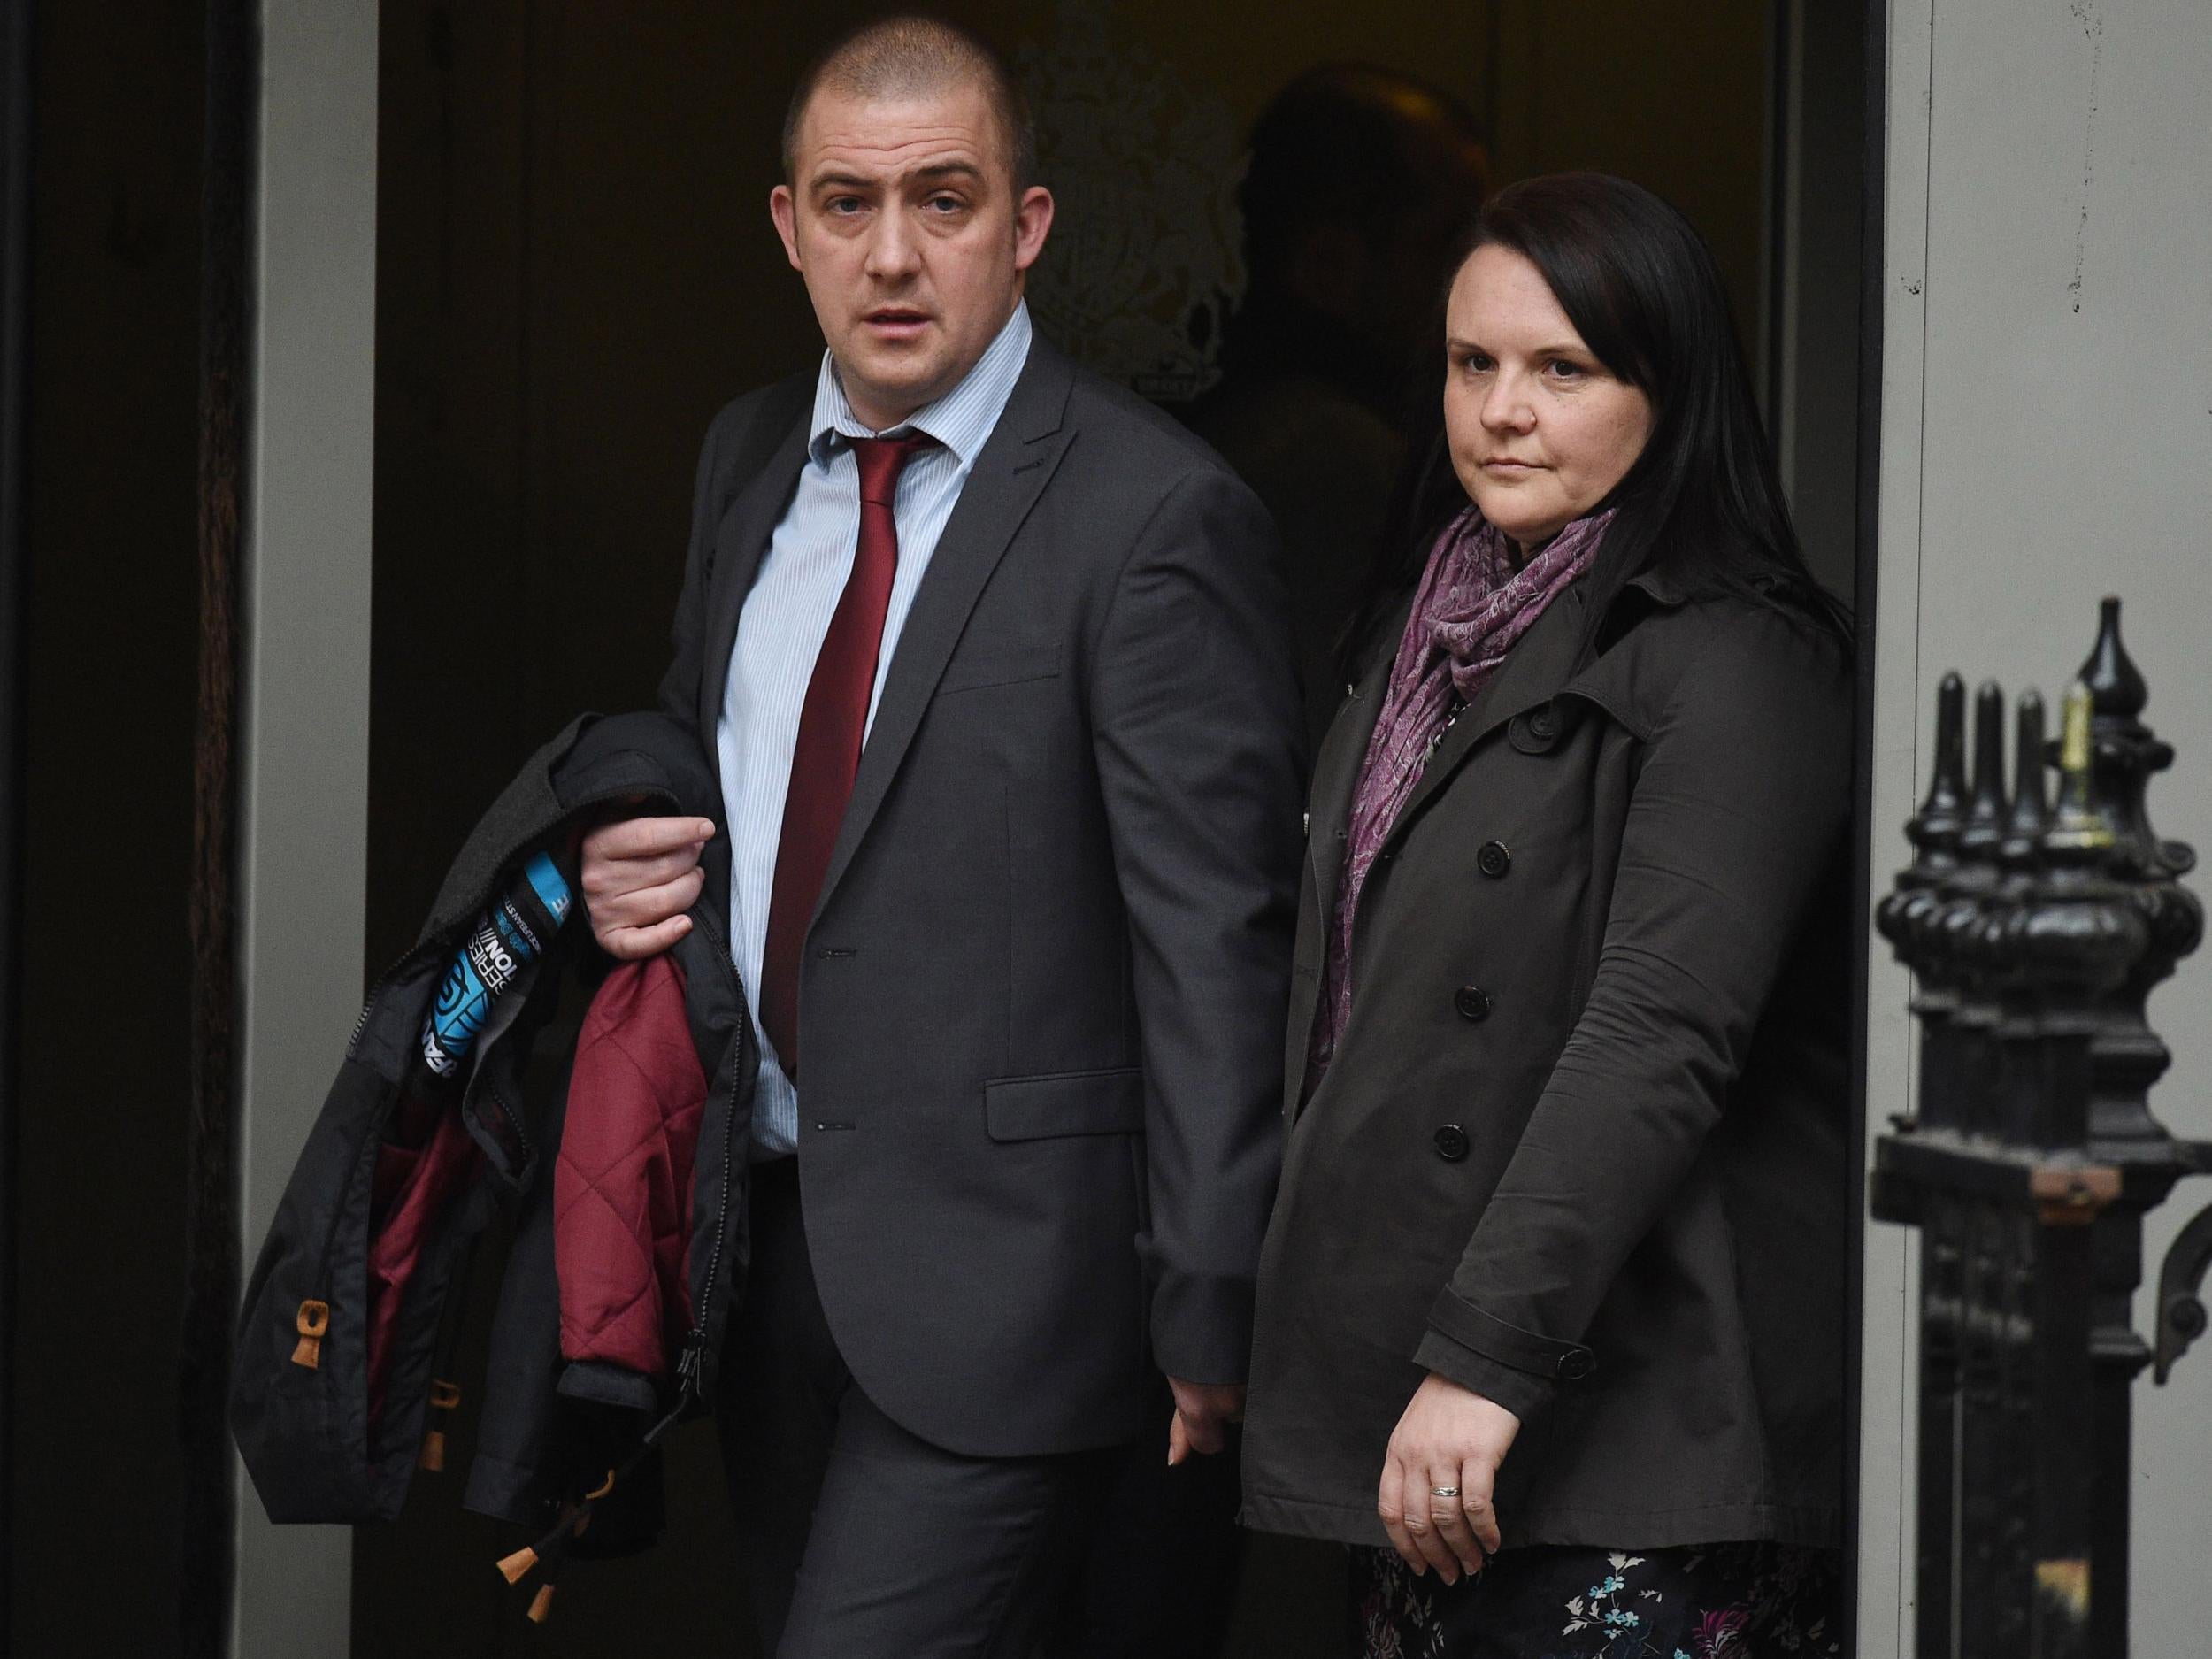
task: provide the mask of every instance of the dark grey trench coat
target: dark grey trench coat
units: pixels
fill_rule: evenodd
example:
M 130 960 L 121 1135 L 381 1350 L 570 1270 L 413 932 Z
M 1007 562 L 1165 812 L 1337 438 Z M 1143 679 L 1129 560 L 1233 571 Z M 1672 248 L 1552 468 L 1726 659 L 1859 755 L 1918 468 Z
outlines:
M 1809 626 L 1736 599 L 1692 600 L 1645 578 L 1626 590 L 1596 662 L 1571 674 L 1585 599 L 1579 584 L 1553 603 L 1447 735 L 1368 879 L 1356 926 L 1350 1018 L 1312 1098 L 1299 1100 L 1354 782 L 1381 702 L 1387 654 L 1340 711 L 1317 761 L 1288 1028 L 1286 1166 L 1262 1261 L 1244 1458 L 1247 1523 L 1258 1528 L 1382 1546 L 1376 1492 L 1389 1436 L 1423 1375 L 1432 1370 L 1510 1408 L 1525 1425 L 1501 1471 L 1497 1500 L 1506 1541 L 1632 1548 L 1755 1539 L 1826 1545 L 1840 1539 L 1849 1148 L 1851 675 L 1843 646 Z

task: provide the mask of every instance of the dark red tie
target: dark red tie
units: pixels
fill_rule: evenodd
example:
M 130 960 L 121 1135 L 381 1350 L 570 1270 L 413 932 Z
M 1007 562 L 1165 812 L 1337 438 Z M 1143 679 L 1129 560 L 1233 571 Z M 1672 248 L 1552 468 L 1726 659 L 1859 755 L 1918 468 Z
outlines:
M 803 707 L 780 830 L 762 972 L 760 1018 L 787 1074 L 795 1081 L 798 1071 L 798 995 L 804 941 L 856 772 L 898 557 L 894 502 L 899 476 L 910 456 L 935 441 L 918 434 L 900 439 L 852 439 L 859 475 L 860 519 L 856 560 L 814 664 Z

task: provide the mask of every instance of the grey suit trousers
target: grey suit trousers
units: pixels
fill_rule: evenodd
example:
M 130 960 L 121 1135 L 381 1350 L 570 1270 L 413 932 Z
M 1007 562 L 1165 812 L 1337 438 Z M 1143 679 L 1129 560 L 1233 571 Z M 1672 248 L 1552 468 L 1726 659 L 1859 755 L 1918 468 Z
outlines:
M 969 1457 L 933 1446 L 891 1422 L 856 1386 L 834 1345 L 812 1281 L 793 1158 L 755 1167 L 752 1261 L 745 1304 L 733 1322 L 717 1408 L 724 1459 L 763 1652 L 785 1659 L 1044 1659 L 1074 1650 L 1074 1581 L 1097 1519 L 1112 1452 L 1003 1458 Z

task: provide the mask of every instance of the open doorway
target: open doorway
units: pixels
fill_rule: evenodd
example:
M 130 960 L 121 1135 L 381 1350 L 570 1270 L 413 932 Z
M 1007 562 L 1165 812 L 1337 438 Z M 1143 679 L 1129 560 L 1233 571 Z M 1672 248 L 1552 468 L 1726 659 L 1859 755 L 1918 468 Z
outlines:
M 375 595 L 368 967 L 403 950 L 491 787 L 576 710 L 643 704 L 663 667 L 700 432 L 726 399 L 810 361 L 817 332 L 764 215 L 787 89 L 822 38 L 864 8 L 575 7 L 549 0 L 387 0 L 381 18 Z M 1321 65 L 1363 64 L 1429 84 L 1468 113 L 1494 183 L 1577 166 L 1625 173 L 1679 205 L 1714 246 L 1766 399 L 1809 558 L 1824 581 L 1851 597 L 1855 525 L 1863 76 L 1860 8 L 1755 0 L 1660 10 L 1615 0 L 1485 0 L 1459 6 L 1065 0 L 1031 8 L 975 0 L 939 9 L 1000 42 L 1031 81 L 1062 216 L 1033 296 L 1039 325 L 1097 368 L 1193 418 L 1218 382 L 1253 278 L 1235 192 L 1254 121 L 1284 87 Z M 649 1556 L 581 1575 L 534 1651 L 600 1653 L 645 1636 L 657 1650 L 731 1651 L 745 1624 L 710 1432 L 680 1435 L 670 1463 L 670 1534 Z M 451 1484 L 420 1481 L 403 1525 L 357 1534 L 353 1651 L 359 1655 L 522 1652 L 518 1609 L 488 1567 L 510 1544 L 492 1525 L 460 1512 Z M 1314 1656 L 1338 1650 L 1341 1574 L 1328 1549 L 1259 1540 L 1248 1550 L 1230 1653 Z

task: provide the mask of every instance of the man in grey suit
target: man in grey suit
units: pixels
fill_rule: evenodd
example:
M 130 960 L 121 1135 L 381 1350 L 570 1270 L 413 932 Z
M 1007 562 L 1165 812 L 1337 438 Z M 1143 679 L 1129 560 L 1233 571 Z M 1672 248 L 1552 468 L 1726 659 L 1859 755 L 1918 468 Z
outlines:
M 819 60 L 795 96 L 772 216 L 826 337 L 819 370 L 733 402 L 706 435 L 664 701 L 716 757 L 727 822 L 637 818 L 588 837 L 581 879 L 596 939 L 618 958 L 664 949 L 708 881 L 726 867 L 732 942 L 759 1033 L 751 1277 L 717 1394 L 732 1490 L 768 1643 L 787 1657 L 1033 1653 L 1064 1604 L 1072 1560 L 1101 1504 L 1107 1454 L 1166 1429 L 1168 1462 L 1217 1449 L 1241 1409 L 1254 1271 L 1278 1170 L 1279 1070 L 1299 844 L 1299 711 L 1271 526 L 1251 492 L 1176 425 L 1034 336 L 1022 292 L 1053 219 L 1019 94 L 995 54 L 946 24 L 897 19 L 853 34 Z

